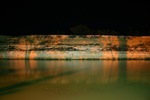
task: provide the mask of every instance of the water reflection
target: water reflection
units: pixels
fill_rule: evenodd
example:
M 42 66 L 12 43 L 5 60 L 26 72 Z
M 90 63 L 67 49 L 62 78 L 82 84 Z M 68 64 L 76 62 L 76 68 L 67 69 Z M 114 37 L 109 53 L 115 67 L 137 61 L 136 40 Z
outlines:
M 1 60 L 0 63 L 0 96 L 8 94 L 19 93 L 24 90 L 25 86 L 32 86 L 35 84 L 41 84 L 43 85 L 48 84 L 48 86 L 53 86 L 57 85 L 68 86 L 72 85 L 75 86 L 83 85 L 83 87 L 93 89 L 93 87 L 95 92 L 95 85 L 98 89 L 98 87 L 103 88 L 108 85 L 115 85 L 120 86 L 120 84 L 127 84 L 135 82 L 133 83 L 143 84 L 149 86 L 150 86 L 150 66 L 149 68 L 150 62 L 148 61 L 136 61 L 132 60 L 128 61 L 120 61 L 116 60 L 112 61 L 113 60 L 106 61 L 108 60 L 102 61 L 75 61 L 77 60 L 67 61 L 62 60 L 58 61 L 52 60 L 53 61 L 45 60 Z
M 127 62 L 127 79 L 130 81 L 137 82 L 135 81 L 143 82 L 147 82 L 148 83 L 149 82 L 150 84 L 150 65 L 149 67 L 150 63 L 150 62 L 146 61 L 138 61 L 140 62 L 136 61 L 131 61 L 133 62 Z
M 150 63 L 147 61 L 121 61 L 117 62 L 119 61 L 43 61 L 37 60 L 39 61 L 33 60 L 9 60 L 7 61 L 0 61 L 1 65 L 1 73 L 0 71 L 1 77 L 0 76 L 2 82 L 3 79 L 3 81 L 1 85 L 2 86 L 7 84 L 4 84 L 5 81 L 10 81 L 9 83 L 26 81 L 31 80 L 37 79 L 48 76 L 55 76 L 61 73 L 82 69 L 82 71 L 80 71 L 69 76 L 61 76 L 59 77 L 63 80 L 74 81 L 83 81 L 89 83 L 89 82 L 108 83 L 114 82 L 118 80 L 126 80 L 126 77 L 128 81 L 141 80 L 139 81 L 145 80 L 149 81 L 150 73 L 149 75 L 150 69 L 150 67 L 148 66 Z M 89 69 L 87 70 L 83 70 L 87 68 Z M 51 80 L 54 82 L 55 78 L 54 80 Z M 59 80 L 58 83 L 60 83 Z
M 102 83 L 109 83 L 116 82 L 118 79 L 118 61 L 104 61 L 103 64 L 102 74 L 103 72 L 102 77 L 101 79 Z

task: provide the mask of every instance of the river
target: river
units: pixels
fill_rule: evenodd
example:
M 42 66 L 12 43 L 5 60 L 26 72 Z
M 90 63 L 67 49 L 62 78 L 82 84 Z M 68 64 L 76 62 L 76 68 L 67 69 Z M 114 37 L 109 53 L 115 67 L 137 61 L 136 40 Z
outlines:
M 0 60 L 0 100 L 150 100 L 150 61 L 146 60 L 67 60 L 69 61 L 63 60 Z

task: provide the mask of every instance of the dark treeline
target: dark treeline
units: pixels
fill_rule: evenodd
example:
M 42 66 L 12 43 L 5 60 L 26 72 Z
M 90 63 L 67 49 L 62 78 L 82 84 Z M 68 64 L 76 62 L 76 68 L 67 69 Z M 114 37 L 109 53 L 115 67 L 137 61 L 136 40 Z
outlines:
M 129 28 L 131 29 L 127 29 L 121 30 L 123 29 L 117 29 L 115 30 L 111 28 L 111 29 L 104 28 L 100 29 L 94 29 L 90 28 L 86 25 L 78 25 L 67 29 L 63 28 L 64 29 L 57 28 L 59 29 L 55 28 L 51 30 L 52 29 L 45 29 L 29 30 L 20 31 L 18 30 L 19 31 L 4 32 L 0 32 L 1 35 L 15 36 L 30 35 L 115 35 L 122 36 L 120 35 L 129 36 L 150 36 L 150 29 L 149 31 L 147 30 L 141 30 L 135 29 Z

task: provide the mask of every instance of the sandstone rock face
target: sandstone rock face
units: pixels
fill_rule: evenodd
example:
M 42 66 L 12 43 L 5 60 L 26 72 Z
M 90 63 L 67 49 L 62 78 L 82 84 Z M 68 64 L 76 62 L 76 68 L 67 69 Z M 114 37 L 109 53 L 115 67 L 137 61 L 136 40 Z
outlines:
M 121 36 L 101 35 L 31 35 L 29 36 L 20 36 L 16 37 L 6 36 L 0 36 L 0 59 L 64 59 L 68 60 L 75 59 L 85 59 L 90 60 L 95 59 L 99 60 L 104 59 L 114 59 L 112 60 L 119 59 L 150 59 L 150 36 Z

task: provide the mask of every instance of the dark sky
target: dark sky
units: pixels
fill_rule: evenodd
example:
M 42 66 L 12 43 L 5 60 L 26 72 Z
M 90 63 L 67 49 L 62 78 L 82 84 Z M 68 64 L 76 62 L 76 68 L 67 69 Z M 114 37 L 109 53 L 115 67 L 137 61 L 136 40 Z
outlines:
M 5 0 L 5 1 L 0 3 L 1 8 L 0 16 L 1 14 L 0 23 L 1 27 L 0 32 L 0 34 L 11 35 L 15 35 L 36 34 L 51 34 L 52 31 L 61 30 L 59 31 L 64 31 L 67 33 L 69 33 L 71 27 L 78 25 L 87 25 L 89 28 L 94 29 L 108 29 L 123 32 L 125 32 L 129 30 L 138 30 L 144 32 L 148 32 L 150 29 L 150 16 L 149 14 L 150 10 L 149 3 L 147 2 L 137 2 L 139 1 L 133 2 L 129 1 L 123 2 L 124 1 L 117 2 L 111 1 L 91 2 L 93 1 L 87 2 L 89 1 L 81 2 L 74 1 L 66 2 L 59 2 L 61 1 L 52 2 L 42 1 L 44 0 L 38 1 L 32 1 L 32 2 L 28 0 L 23 1 L 19 0 L 13 0 L 9 1 Z

